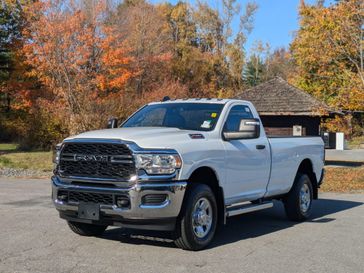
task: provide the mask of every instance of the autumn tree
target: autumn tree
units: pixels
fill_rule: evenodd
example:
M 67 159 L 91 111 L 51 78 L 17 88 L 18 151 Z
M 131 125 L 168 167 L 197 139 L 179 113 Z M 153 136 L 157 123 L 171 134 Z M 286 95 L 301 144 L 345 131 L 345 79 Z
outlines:
M 254 16 L 258 8 L 257 4 L 253 2 L 248 2 L 245 7 L 244 13 L 240 14 L 239 21 L 239 26 L 238 31 L 236 35 L 233 39 L 233 42 L 228 44 L 226 51 L 226 54 L 229 61 L 229 68 L 232 79 L 232 87 L 235 92 L 240 92 L 244 87 L 244 75 L 246 68 L 250 65 L 246 62 L 245 45 L 248 36 L 251 32 L 253 28 L 253 22 Z M 234 11 L 239 13 L 240 6 L 234 6 L 235 1 L 224 1 L 225 9 L 226 10 L 232 9 L 232 11 L 226 14 L 233 14 Z M 225 40 L 229 41 L 230 37 L 225 36 Z M 226 32 L 231 35 L 231 30 Z
M 22 50 L 24 39 L 22 32 L 26 25 L 26 17 L 24 11 L 28 6 L 34 3 L 30 0 L 2 0 L 0 6 L 0 116 L 0 136 L 1 140 L 21 141 L 26 138 L 32 125 L 31 120 L 34 115 L 34 102 L 41 91 L 36 79 L 27 76 L 28 67 L 24 62 L 25 59 Z
M 100 127 L 112 109 L 109 104 L 116 97 L 121 94 L 121 88 L 132 74 L 127 70 L 130 59 L 126 56 L 123 41 L 119 35 L 113 33 L 113 29 L 103 24 L 108 12 L 105 1 L 99 1 L 92 11 L 82 9 L 78 2 L 72 1 L 67 2 L 61 1 L 43 1 L 35 3 L 28 11 L 29 25 L 26 31 L 27 43 L 24 47 L 24 51 L 28 59 L 28 64 L 33 66 L 32 74 L 36 75 L 40 80 L 54 95 L 53 100 L 45 102 L 54 113 L 66 117 L 65 121 L 69 126 L 70 133 L 74 133 Z
M 160 8 L 164 8 L 165 15 L 168 21 L 168 25 L 172 34 L 172 42 L 173 54 L 172 67 L 173 73 L 180 82 L 187 85 L 189 90 L 189 95 L 193 94 L 195 90 L 199 89 L 202 95 L 203 91 L 202 85 L 207 85 L 206 72 L 208 69 L 208 63 L 204 55 L 203 51 L 200 50 L 197 39 L 197 27 L 193 17 L 193 10 L 187 3 L 179 2 L 174 6 L 166 4 Z
M 300 27 L 294 40 L 291 47 L 294 59 L 297 66 L 297 74 L 295 78 L 295 83 L 301 88 L 318 98 L 324 101 L 334 109 L 351 111 L 356 110 L 364 110 L 364 89 L 363 48 L 364 2 L 359 0 L 348 0 L 346 1 L 340 1 L 327 7 L 321 4 L 315 5 L 307 5 L 302 1 L 300 7 Z M 335 130 L 339 129 L 351 134 L 350 123 L 342 119 L 343 118 L 338 117 L 327 124 L 328 130 Z
M 346 1 L 340 1 L 327 7 L 320 5 L 307 5 L 302 1 L 300 7 L 300 27 L 292 44 L 292 51 L 297 67 L 297 75 L 295 81 L 297 85 L 318 98 L 323 100 L 333 108 L 347 110 L 364 110 L 364 81 L 363 58 L 363 43 L 364 5 L 363 1 L 357 0 L 348 0 Z
M 286 48 L 282 47 L 283 48 L 278 48 L 269 53 L 265 61 L 265 74 L 264 78 L 268 80 L 276 77 L 280 77 L 288 81 L 290 81 L 292 77 L 296 74 L 295 68 L 294 61 L 291 53 Z
M 23 5 L 26 5 L 27 1 L 20 1 L 8 0 L 2 2 L 0 6 L 0 97 L 2 102 L 1 105 L 6 112 L 10 112 L 12 104 L 16 105 L 17 103 L 15 100 L 20 94 L 19 90 L 23 89 L 22 84 L 25 80 L 21 77 L 23 72 L 21 65 L 21 55 L 19 54 L 19 50 L 22 44 L 22 32 L 25 22 L 23 14 Z
M 295 68 L 292 56 L 290 52 L 285 48 L 278 48 L 272 51 L 270 46 L 268 43 L 264 44 L 258 40 L 251 50 L 251 54 L 244 67 L 243 76 L 244 83 L 249 87 L 251 86 L 255 86 L 261 83 L 269 80 L 275 77 L 280 77 L 288 81 L 291 81 L 291 78 L 295 76 Z
M 172 35 L 170 30 L 167 25 L 168 23 L 161 10 L 151 4 L 141 1 L 129 1 L 119 6 L 110 23 L 114 26 L 115 31 L 121 35 L 125 41 L 125 45 L 130 49 L 129 55 L 133 57 L 132 68 L 136 72 L 133 78 L 130 80 L 129 87 L 138 96 L 143 96 L 144 92 L 148 92 L 167 78 L 170 73 L 170 62 L 172 55 Z
M 60 134 L 72 134 L 91 129 L 102 127 L 109 116 L 126 117 L 143 103 L 169 95 L 173 97 L 185 97 L 189 96 L 202 97 L 229 97 L 243 88 L 242 74 L 245 64 L 245 44 L 247 36 L 251 30 L 256 5 L 248 4 L 242 8 L 237 0 L 224 0 L 221 9 L 214 8 L 205 1 L 197 1 L 193 6 L 185 2 L 154 4 L 141 0 L 129 0 L 125 1 L 113 0 L 46 0 L 42 1 L 20 0 L 5 0 L 15 7 L 19 4 L 24 24 L 17 30 L 20 36 L 17 53 L 10 56 L 18 56 L 16 62 L 10 62 L 9 55 L 1 55 L 2 63 L 15 63 L 22 78 L 14 77 L 14 83 L 23 85 L 12 89 L 17 90 L 12 97 L 22 94 L 27 100 L 12 99 L 12 107 L 28 107 L 26 123 L 31 125 L 20 134 L 36 137 L 29 141 L 48 144 L 62 138 Z M 2 25 L 11 25 L 4 21 L 16 17 L 7 15 L 6 11 L 0 11 L 4 13 Z M 235 19 L 241 20 L 237 31 L 232 31 L 232 24 Z M 30 79 L 31 86 L 24 85 Z M 5 84 L 8 88 L 10 77 Z M 9 48 L 14 49 L 13 43 Z
M 245 58 L 245 51 L 244 46 L 246 41 L 246 37 L 249 33 L 252 27 L 252 19 L 257 6 L 253 4 L 247 4 L 244 12 L 237 1 L 228 0 L 223 2 L 222 9 L 213 8 L 205 2 L 199 1 L 193 6 L 183 2 L 180 2 L 174 6 L 166 4 L 166 15 L 172 32 L 174 53 L 172 62 L 174 74 L 179 78 L 182 83 L 187 85 L 191 96 L 198 93 L 198 96 L 231 96 L 234 92 L 238 92 L 242 87 L 242 74 Z M 233 33 L 232 28 L 233 19 L 240 19 L 240 26 L 237 32 Z

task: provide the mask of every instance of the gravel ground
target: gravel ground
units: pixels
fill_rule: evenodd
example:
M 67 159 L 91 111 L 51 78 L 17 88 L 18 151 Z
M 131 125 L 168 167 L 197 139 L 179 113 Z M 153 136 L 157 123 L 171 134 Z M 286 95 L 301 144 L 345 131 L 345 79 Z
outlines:
M 175 247 L 173 243 L 165 239 L 167 235 L 162 233 L 139 232 L 117 228 L 109 228 L 102 237 L 81 237 L 71 232 L 64 221 L 60 219 L 50 200 L 50 180 L 11 179 L 0 178 L 0 273 L 23 272 L 134 272 L 260 272 L 293 272 L 297 273 L 306 272 L 338 272 L 357 273 L 364 272 L 364 194 L 340 194 L 328 193 L 320 195 L 321 199 L 315 202 L 312 219 L 304 223 L 294 223 L 286 219 L 282 205 L 277 202 L 273 208 L 229 219 L 227 224 L 217 235 L 213 243 L 208 249 L 197 252 L 184 251 Z
M 38 170 L 26 169 L 3 168 L 0 168 L 0 177 L 7 177 L 26 178 L 44 178 L 49 177 L 51 176 L 51 172 L 43 172 Z

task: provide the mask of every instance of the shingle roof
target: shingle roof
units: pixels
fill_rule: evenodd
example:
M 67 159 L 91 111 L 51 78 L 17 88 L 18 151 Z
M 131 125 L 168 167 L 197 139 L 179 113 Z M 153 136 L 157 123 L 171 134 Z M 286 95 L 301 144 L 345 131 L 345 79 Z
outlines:
M 254 104 L 258 112 L 262 115 L 307 115 L 322 116 L 326 115 L 332 111 L 327 105 L 319 101 L 307 93 L 291 85 L 286 81 L 280 77 L 276 77 L 266 82 L 244 91 L 234 97 L 234 98 L 251 101 Z

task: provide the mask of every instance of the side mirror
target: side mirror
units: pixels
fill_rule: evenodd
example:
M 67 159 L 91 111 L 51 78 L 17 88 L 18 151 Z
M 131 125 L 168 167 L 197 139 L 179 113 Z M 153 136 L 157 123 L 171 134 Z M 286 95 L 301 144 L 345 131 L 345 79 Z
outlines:
M 119 127 L 118 126 L 118 119 L 116 118 L 111 118 L 108 120 L 107 127 L 108 129 L 115 128 Z
M 241 119 L 240 121 L 239 130 L 236 132 L 223 132 L 223 136 L 225 140 L 249 139 L 259 138 L 260 134 L 260 123 L 259 119 Z

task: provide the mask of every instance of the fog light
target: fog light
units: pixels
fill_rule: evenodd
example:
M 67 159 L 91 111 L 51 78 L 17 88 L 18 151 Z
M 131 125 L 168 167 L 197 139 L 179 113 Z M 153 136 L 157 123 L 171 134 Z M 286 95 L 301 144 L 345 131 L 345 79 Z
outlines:
M 64 202 L 68 201 L 68 193 L 63 191 L 59 191 L 57 197 L 58 200 Z
M 128 197 L 124 196 L 116 196 L 116 203 L 117 207 L 124 208 L 128 208 L 130 206 L 130 202 Z

